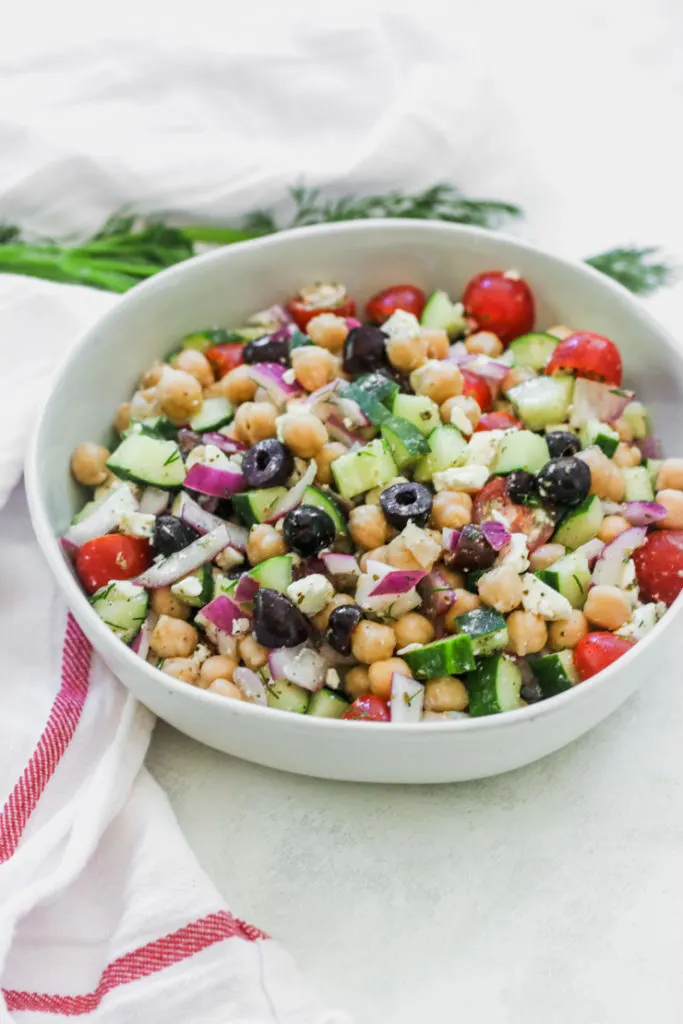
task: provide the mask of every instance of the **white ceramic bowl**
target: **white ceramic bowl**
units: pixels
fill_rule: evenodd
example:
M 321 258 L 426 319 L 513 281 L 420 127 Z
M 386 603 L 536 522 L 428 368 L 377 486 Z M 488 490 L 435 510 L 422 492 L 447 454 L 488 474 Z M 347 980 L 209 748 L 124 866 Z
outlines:
M 397 726 L 310 718 L 232 701 L 178 682 L 145 663 L 116 639 L 91 609 L 57 542 L 84 497 L 69 475 L 69 454 L 83 440 L 110 442 L 110 424 L 119 403 L 131 395 L 140 372 L 192 330 L 209 326 L 239 324 L 250 314 L 294 293 L 301 284 L 316 280 L 341 280 L 361 305 L 379 288 L 407 280 L 428 290 L 439 287 L 457 296 L 473 273 L 492 268 L 516 268 L 529 282 L 536 298 L 539 327 L 561 323 L 606 334 L 618 342 L 624 357 L 626 377 L 647 404 L 668 453 L 680 453 L 683 434 L 683 361 L 672 340 L 627 291 L 586 266 L 562 260 L 509 238 L 477 229 L 415 221 L 365 221 L 304 229 L 230 247 L 182 264 L 137 287 L 76 345 L 57 375 L 52 393 L 43 410 L 28 455 L 26 477 L 31 512 L 37 537 L 65 599 L 90 641 L 120 680 L 156 714 L 195 739 L 242 758 L 284 770 L 340 780 L 419 783 L 466 780 L 500 773 L 529 763 L 564 746 L 605 718 L 644 680 L 651 681 L 676 641 L 683 604 L 679 601 L 649 637 L 607 671 L 556 698 L 514 712 L 472 720 Z

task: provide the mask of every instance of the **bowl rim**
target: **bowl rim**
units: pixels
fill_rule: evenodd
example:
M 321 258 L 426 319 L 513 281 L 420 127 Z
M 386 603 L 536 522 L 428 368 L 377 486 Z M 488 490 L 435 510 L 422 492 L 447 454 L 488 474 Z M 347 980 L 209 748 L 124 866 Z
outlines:
M 394 723 L 389 731 L 385 722 L 342 720 L 281 712 L 273 717 L 273 708 L 244 701 L 226 701 L 224 697 L 175 679 L 143 660 L 109 631 L 94 611 L 66 561 L 57 536 L 53 532 L 43 499 L 38 465 L 45 419 L 64 378 L 92 342 L 92 335 L 120 317 L 125 310 L 186 277 L 199 273 L 208 266 L 238 259 L 242 253 L 272 246 L 285 248 L 292 237 L 301 240 L 315 235 L 392 234 L 411 229 L 427 234 L 499 241 L 521 252 L 530 253 L 563 270 L 597 281 L 605 292 L 629 307 L 629 313 L 644 324 L 683 367 L 683 354 L 666 328 L 622 285 L 583 262 L 549 253 L 545 249 L 506 233 L 456 223 L 420 220 L 411 218 L 389 219 L 373 218 L 300 227 L 233 244 L 191 258 L 173 266 L 137 285 L 81 335 L 58 362 L 50 383 L 50 388 L 32 430 L 25 459 L 25 483 L 30 517 L 40 548 L 67 604 L 89 621 L 90 632 L 96 636 L 95 649 L 110 648 L 117 661 L 120 656 L 135 671 L 141 672 L 153 686 L 160 683 L 182 699 L 204 702 L 207 707 L 222 707 L 234 715 L 268 716 L 275 729 L 284 714 L 289 727 L 339 730 L 354 727 L 396 736 L 424 735 L 437 731 L 482 733 L 520 726 L 562 714 L 568 706 L 589 698 L 591 693 L 608 685 L 619 672 L 653 645 L 665 629 L 671 627 L 683 608 L 682 593 L 648 635 L 633 645 L 633 649 L 598 674 L 549 699 L 496 715 L 441 721 L 430 720 L 411 723 Z

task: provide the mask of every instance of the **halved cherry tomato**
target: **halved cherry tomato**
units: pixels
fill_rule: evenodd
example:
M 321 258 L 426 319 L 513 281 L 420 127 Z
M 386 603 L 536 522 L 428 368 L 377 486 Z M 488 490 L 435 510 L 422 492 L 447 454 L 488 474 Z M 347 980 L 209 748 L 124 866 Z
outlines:
M 475 430 L 475 432 L 486 431 L 497 429 L 502 429 L 521 428 L 521 422 L 507 412 L 502 411 L 498 412 L 483 413 Z
M 554 532 L 555 522 L 552 514 L 543 508 L 516 504 L 507 496 L 507 484 L 504 477 L 498 477 L 485 485 L 475 498 L 473 506 L 472 517 L 473 522 L 480 523 L 494 519 L 494 511 L 506 517 L 510 531 L 524 533 L 527 537 L 528 548 L 531 552 L 546 542 Z
M 298 327 L 303 331 L 311 319 L 322 313 L 333 313 L 341 318 L 353 317 L 355 313 L 355 301 L 349 297 L 344 286 L 335 284 L 317 284 L 302 289 L 287 305 L 287 309 Z
M 649 535 L 645 543 L 634 552 L 633 558 L 642 601 L 662 601 L 670 607 L 683 588 L 683 530 L 656 530 Z
M 620 387 L 622 380 L 622 362 L 618 347 L 609 339 L 591 332 L 578 332 L 562 340 L 555 348 L 545 370 L 546 374 L 559 374 L 566 373 Z
M 463 383 L 462 393 L 475 399 L 483 412 L 491 409 L 493 398 L 491 390 L 486 382 L 482 377 L 467 369 L 461 368 Z
M 380 291 L 369 300 L 366 306 L 366 314 L 368 319 L 372 324 L 381 325 L 398 309 L 411 313 L 420 318 L 427 300 L 426 293 L 416 286 L 408 285 L 396 285 Z
M 205 350 L 204 354 L 209 361 L 220 379 L 230 371 L 243 363 L 243 355 L 244 345 L 241 343 L 225 343 L 210 347 Z
M 76 560 L 76 570 L 86 590 L 91 594 L 112 580 L 125 580 L 133 578 L 147 569 L 152 561 L 152 548 L 146 539 L 124 535 L 108 534 L 94 539 L 83 544 L 78 552 Z
M 342 716 L 343 719 L 374 721 L 386 722 L 390 721 L 390 714 L 387 702 L 377 696 L 370 694 L 365 694 L 356 699 Z
M 634 646 L 634 642 L 611 633 L 599 631 L 590 633 L 583 637 L 574 649 L 573 658 L 574 665 L 581 679 L 585 680 L 595 675 L 606 668 L 625 654 Z
M 495 333 L 505 345 L 517 337 L 531 331 L 534 325 L 535 311 L 533 295 L 525 280 L 508 271 L 488 271 L 479 274 L 470 280 L 465 289 L 462 300 L 468 316 L 474 320 L 478 328 Z

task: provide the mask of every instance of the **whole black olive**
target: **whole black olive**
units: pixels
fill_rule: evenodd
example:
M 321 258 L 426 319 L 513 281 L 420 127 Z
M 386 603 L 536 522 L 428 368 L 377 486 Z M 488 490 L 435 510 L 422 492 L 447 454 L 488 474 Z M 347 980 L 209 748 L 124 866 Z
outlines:
M 267 648 L 294 647 L 302 643 L 308 638 L 310 630 L 309 624 L 302 612 L 283 594 L 269 588 L 259 588 L 254 597 L 253 612 L 253 632 L 258 642 Z
M 285 484 L 294 470 L 294 457 L 288 448 L 278 440 L 274 438 L 268 438 L 253 445 L 245 454 L 242 463 L 242 470 L 248 489 L 268 488 Z
M 354 604 L 349 604 L 336 607 L 329 617 L 329 622 L 325 640 L 334 650 L 343 655 L 350 655 L 352 646 L 352 634 L 362 617 L 362 612 L 359 606 Z
M 244 363 L 251 364 L 266 362 L 278 363 L 283 366 L 289 366 L 290 358 L 290 336 L 289 331 L 286 327 L 245 344 L 243 351 Z
M 462 528 L 451 563 L 454 567 L 466 571 L 487 569 L 493 564 L 497 556 L 496 552 L 487 541 L 479 526 L 468 524 Z
M 591 474 L 588 465 L 573 455 L 552 460 L 545 465 L 538 475 L 537 481 L 539 494 L 543 499 L 558 504 L 573 506 L 580 504 L 589 494 L 591 483 Z
M 336 530 L 334 522 L 329 514 L 323 510 L 314 506 L 303 505 L 289 511 L 286 515 L 283 522 L 283 535 L 288 547 L 303 557 L 310 557 L 331 546 L 336 536 Z
M 518 470 L 511 473 L 506 477 L 507 493 L 510 500 L 516 503 L 522 503 L 528 496 L 536 491 L 536 479 L 535 475 L 524 470 Z
M 387 521 L 393 528 L 402 530 L 410 520 L 420 527 L 425 526 L 429 518 L 432 507 L 432 495 L 428 488 L 421 483 L 396 483 L 381 492 L 380 497 L 380 505 Z
M 186 547 L 200 536 L 199 532 L 178 518 L 172 515 L 161 515 L 156 517 L 154 533 L 152 540 L 152 547 L 158 552 L 167 556 Z
M 581 450 L 581 444 L 578 437 L 573 433 L 566 431 L 555 431 L 546 435 L 546 440 L 551 458 L 557 458 L 574 455 Z
M 343 368 L 348 374 L 356 375 L 377 370 L 388 363 L 386 348 L 387 336 L 377 327 L 366 325 L 361 325 L 350 330 L 344 343 L 343 352 Z

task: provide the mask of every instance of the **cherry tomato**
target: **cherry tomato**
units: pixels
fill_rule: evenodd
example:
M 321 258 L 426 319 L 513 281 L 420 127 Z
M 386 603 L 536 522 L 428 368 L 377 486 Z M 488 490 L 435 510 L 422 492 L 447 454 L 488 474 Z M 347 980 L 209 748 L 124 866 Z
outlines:
M 145 539 L 123 535 L 109 534 L 94 539 L 83 544 L 78 552 L 76 560 L 76 570 L 86 590 L 91 594 L 112 580 L 125 580 L 133 578 L 148 568 L 152 561 L 152 552 L 149 542 Z
M 567 373 L 619 387 L 622 381 L 622 362 L 618 348 L 611 340 L 591 332 L 577 332 L 564 339 L 556 346 L 546 367 L 546 374 Z
M 344 286 L 335 284 L 315 284 L 301 289 L 298 295 L 293 298 L 287 305 L 287 309 L 298 327 L 303 331 L 311 319 L 322 313 L 331 313 L 344 318 L 355 316 L 355 301 L 349 297 Z
M 644 544 L 635 551 L 633 556 L 642 601 L 663 601 L 668 607 L 672 604 L 683 588 L 683 531 L 662 529 L 652 532 Z
M 484 413 L 481 417 L 477 426 L 474 432 L 484 431 L 488 431 L 496 429 L 502 429 L 521 428 L 521 422 L 508 413 L 503 411 L 495 412 Z
M 611 633 L 599 631 L 590 633 L 583 637 L 574 649 L 573 658 L 574 665 L 581 679 L 585 680 L 602 671 L 625 654 L 634 646 L 634 642 Z
M 204 354 L 211 364 L 220 379 L 233 369 L 243 363 L 243 355 L 244 345 L 241 343 L 225 343 L 210 347 L 205 350 Z
M 387 722 L 390 721 L 390 714 L 387 702 L 377 696 L 370 694 L 365 694 L 356 699 L 342 716 L 343 719 L 375 721 Z
M 555 524 L 553 516 L 543 508 L 516 504 L 507 496 L 507 484 L 505 478 L 498 477 L 485 485 L 475 498 L 473 506 L 472 519 L 474 523 L 481 523 L 495 518 L 494 511 L 505 516 L 511 532 L 520 532 L 526 534 L 529 551 L 532 551 L 546 542 L 554 532 Z
M 488 271 L 479 274 L 472 278 L 466 287 L 463 297 L 463 302 L 467 315 L 475 321 L 478 328 L 495 333 L 504 345 L 516 338 L 531 331 L 534 325 L 535 311 L 533 295 L 525 280 L 509 272 L 499 271 Z
M 467 369 L 461 368 L 463 383 L 462 393 L 475 399 L 483 412 L 491 409 L 493 398 L 491 390 L 486 382 L 482 377 Z
M 420 288 L 410 285 L 396 285 L 380 291 L 369 300 L 366 306 L 366 314 L 368 319 L 372 324 L 381 325 L 398 309 L 414 314 L 418 319 L 421 315 L 427 300 L 427 296 Z

